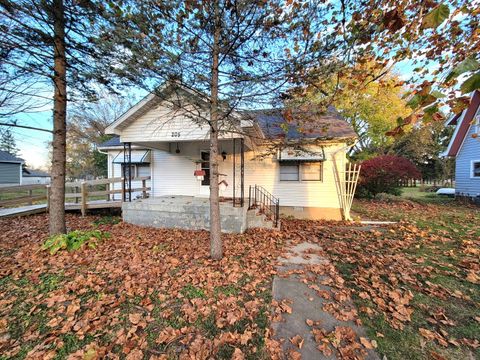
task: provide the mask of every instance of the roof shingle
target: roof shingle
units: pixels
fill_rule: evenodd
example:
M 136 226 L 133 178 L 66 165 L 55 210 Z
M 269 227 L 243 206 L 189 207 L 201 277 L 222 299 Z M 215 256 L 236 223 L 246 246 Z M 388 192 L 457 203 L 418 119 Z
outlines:
M 24 161 L 23 159 L 15 156 L 5 151 L 0 150 L 0 162 L 12 162 L 23 163 Z

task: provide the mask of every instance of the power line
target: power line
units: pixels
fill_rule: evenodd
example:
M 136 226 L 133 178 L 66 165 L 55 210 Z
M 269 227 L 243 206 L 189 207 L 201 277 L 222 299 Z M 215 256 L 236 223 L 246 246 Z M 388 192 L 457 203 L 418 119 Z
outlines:
M 29 126 L 20 125 L 9 123 L 0 123 L 0 126 L 6 126 L 20 128 L 28 129 L 33 130 L 41 131 L 50 133 L 54 133 L 52 132 L 54 131 L 46 129 L 42 128 L 38 128 Z

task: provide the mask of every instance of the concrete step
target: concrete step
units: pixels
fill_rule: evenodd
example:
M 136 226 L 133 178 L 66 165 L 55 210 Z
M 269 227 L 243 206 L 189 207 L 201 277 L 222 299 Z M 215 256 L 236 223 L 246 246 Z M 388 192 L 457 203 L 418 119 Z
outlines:
M 263 214 L 257 209 L 252 209 L 247 211 L 247 228 L 260 228 L 275 229 L 274 222 L 268 218 L 265 214 Z

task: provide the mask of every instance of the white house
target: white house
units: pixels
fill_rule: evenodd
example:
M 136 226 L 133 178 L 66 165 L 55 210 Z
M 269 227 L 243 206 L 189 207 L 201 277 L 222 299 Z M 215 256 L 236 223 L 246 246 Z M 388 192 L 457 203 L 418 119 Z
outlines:
M 346 153 L 356 137 L 350 126 L 333 109 L 324 115 L 314 111 L 289 113 L 288 123 L 281 110 L 256 110 L 231 113 L 229 123 L 223 123 L 219 135 L 220 141 L 219 152 L 220 196 L 232 206 L 248 208 L 254 200 L 269 202 L 270 207 L 278 200 L 280 214 L 311 219 L 341 219 L 349 215 L 342 212 L 342 183 L 346 161 Z M 129 165 L 132 177 L 151 176 L 148 184 L 151 188 L 150 199 L 170 198 L 199 200 L 209 197 L 209 128 L 202 113 L 202 99 L 186 90 L 177 89 L 160 97 L 151 93 L 107 127 L 106 132 L 116 136 L 97 147 L 108 154 L 108 176 L 129 178 Z M 141 200 L 136 204 L 123 206 L 124 214 L 133 207 L 140 211 L 148 207 L 146 200 Z M 142 184 L 134 181 L 130 186 L 133 192 L 131 199 L 133 203 L 142 193 L 133 191 Z M 178 101 L 187 102 L 187 106 L 174 106 Z M 166 224 L 157 216 L 156 224 Z M 148 217 L 149 213 L 143 212 L 141 217 Z M 221 211 L 227 212 L 225 205 Z
M 43 184 L 45 185 L 50 184 L 51 178 L 51 176 L 46 172 L 41 170 L 37 170 L 33 169 L 23 168 L 22 175 L 22 184 L 25 185 Z
M 447 121 L 447 125 L 456 125 L 455 130 L 448 147 L 443 155 L 456 158 L 455 177 L 455 190 L 456 196 L 474 198 L 480 197 L 480 91 L 477 90 L 472 94 L 469 106 L 460 113 L 455 115 Z

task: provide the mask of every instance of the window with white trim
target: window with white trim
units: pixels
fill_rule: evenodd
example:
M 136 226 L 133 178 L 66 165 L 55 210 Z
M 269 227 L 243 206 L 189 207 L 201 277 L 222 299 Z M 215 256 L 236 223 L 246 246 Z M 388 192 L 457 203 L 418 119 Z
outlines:
M 280 181 L 322 181 L 322 162 L 280 162 Z
M 322 163 L 320 162 L 304 162 L 306 163 L 302 163 L 300 168 L 301 178 L 302 181 L 322 181 Z
M 474 134 L 480 135 L 480 109 L 478 109 L 476 115 L 474 119 L 473 128 Z
M 299 179 L 299 164 L 297 163 L 280 163 L 280 181 L 298 181 Z
M 131 164 L 132 178 L 150 176 L 150 165 L 148 164 Z M 124 173 L 126 178 L 129 178 L 129 168 L 128 164 L 122 164 L 122 177 Z M 123 172 L 125 169 L 125 173 Z
M 474 178 L 480 178 L 480 160 L 473 160 L 471 163 L 471 177 Z
M 135 164 L 131 164 L 129 168 L 128 164 L 122 164 L 122 176 L 125 176 L 125 178 L 130 178 L 130 169 L 131 171 L 131 178 L 133 178 L 137 177 L 137 165 Z

